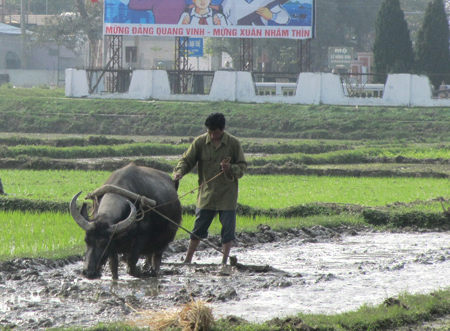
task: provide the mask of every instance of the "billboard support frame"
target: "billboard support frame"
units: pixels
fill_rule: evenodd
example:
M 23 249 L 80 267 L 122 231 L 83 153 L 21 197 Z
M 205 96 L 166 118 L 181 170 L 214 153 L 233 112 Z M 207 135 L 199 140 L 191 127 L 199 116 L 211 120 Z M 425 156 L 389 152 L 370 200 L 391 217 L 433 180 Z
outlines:
M 110 54 L 110 58 L 104 67 L 100 70 L 92 69 L 88 70 L 89 91 L 91 94 L 96 90 L 105 74 L 109 74 L 107 88 L 110 93 L 124 92 L 128 89 L 131 78 L 132 70 L 123 70 L 123 56 L 122 52 L 123 44 L 123 35 L 109 35 L 104 39 L 108 41 L 108 54 Z M 92 80 L 94 73 L 98 72 L 99 70 L 101 73 L 98 77 L 96 83 L 92 87 Z
M 300 73 L 305 72 L 309 72 L 311 63 L 310 57 L 310 49 L 311 39 L 302 40 L 300 39 L 298 40 L 297 41 L 297 50 L 298 62 L 297 60 L 298 68 L 298 72 Z
M 189 76 L 186 71 L 189 71 L 189 59 L 188 55 L 189 37 L 175 37 L 175 57 L 174 62 L 175 68 L 178 73 L 178 79 L 175 80 L 174 85 L 174 92 L 183 94 L 187 93 L 188 89 L 188 84 Z
M 239 70 L 242 71 L 253 71 L 253 39 L 251 38 L 241 38 L 239 42 L 240 57 Z

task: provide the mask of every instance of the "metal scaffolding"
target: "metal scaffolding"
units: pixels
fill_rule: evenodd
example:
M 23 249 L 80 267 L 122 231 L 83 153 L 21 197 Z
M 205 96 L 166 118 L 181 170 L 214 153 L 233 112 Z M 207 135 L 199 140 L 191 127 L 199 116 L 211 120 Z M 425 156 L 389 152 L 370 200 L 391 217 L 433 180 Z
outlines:
M 105 41 L 108 45 L 106 52 L 107 59 L 109 59 L 104 68 L 98 69 L 90 68 L 87 70 L 88 74 L 90 93 L 94 93 L 105 75 L 105 87 L 108 93 L 123 93 L 128 91 L 129 85 L 131 80 L 132 70 L 123 70 L 123 53 L 122 49 L 123 45 L 123 35 L 107 35 Z M 97 72 L 101 72 L 99 76 L 97 78 Z M 94 77 L 96 78 L 96 82 L 93 84 Z
M 106 79 L 107 81 L 107 90 L 112 93 L 119 92 L 124 92 L 124 84 L 121 73 L 118 71 L 123 69 L 123 57 L 122 53 L 123 41 L 123 35 L 112 35 L 107 37 L 109 45 L 109 47 L 107 50 L 107 55 L 110 59 L 105 69 L 114 71 L 109 71 Z
M 175 42 L 175 69 L 177 72 L 177 77 L 174 82 L 173 87 L 173 93 L 179 93 L 184 94 L 188 92 L 189 78 L 189 73 L 188 75 L 189 68 L 188 55 L 188 51 L 189 37 L 176 37 Z
M 242 71 L 253 71 L 253 39 L 247 38 L 241 38 L 240 41 L 239 45 L 240 55 L 239 70 Z
M 311 55 L 310 48 L 311 39 L 307 39 L 301 40 L 301 39 L 297 41 L 297 57 L 298 71 L 299 73 L 304 72 L 309 72 L 311 69 L 311 63 L 310 59 Z

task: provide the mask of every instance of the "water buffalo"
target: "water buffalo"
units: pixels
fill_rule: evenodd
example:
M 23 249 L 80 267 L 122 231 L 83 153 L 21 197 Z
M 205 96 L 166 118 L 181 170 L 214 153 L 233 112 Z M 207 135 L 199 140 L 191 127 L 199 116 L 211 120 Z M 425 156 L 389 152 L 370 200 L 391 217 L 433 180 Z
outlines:
M 86 231 L 85 240 L 87 247 L 85 258 L 85 264 L 82 272 L 84 276 L 90 279 L 101 278 L 101 270 L 108 258 L 113 279 L 118 279 L 118 254 L 122 254 L 128 266 L 127 271 L 131 276 L 141 277 L 141 270 L 136 265 L 140 256 L 146 256 L 146 265 L 151 266 L 152 273 L 158 272 L 163 252 L 167 246 L 175 237 L 178 227 L 163 217 L 159 213 L 166 216 L 177 224 L 181 224 L 181 207 L 175 186 L 170 176 L 163 172 L 151 168 L 139 166 L 132 163 L 112 173 L 103 187 L 114 187 L 119 188 L 119 193 L 97 193 L 99 197 L 95 201 L 91 220 L 87 214 L 85 202 L 80 212 L 77 208 L 76 201 L 81 192 L 75 195 L 70 202 L 70 209 L 72 216 L 79 226 Z M 131 197 L 136 194 L 154 200 L 157 212 L 153 211 L 147 212 L 142 216 L 140 209 L 144 202 L 140 200 L 130 202 L 125 196 Z M 144 211 L 151 208 L 144 207 Z

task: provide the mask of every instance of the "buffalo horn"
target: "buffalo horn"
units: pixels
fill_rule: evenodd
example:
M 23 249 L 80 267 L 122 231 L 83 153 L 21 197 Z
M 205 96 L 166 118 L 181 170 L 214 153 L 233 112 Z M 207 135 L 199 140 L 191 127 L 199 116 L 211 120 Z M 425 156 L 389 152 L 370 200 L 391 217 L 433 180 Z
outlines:
M 81 190 L 80 192 L 73 197 L 70 203 L 70 210 L 71 214 L 75 221 L 83 230 L 87 231 L 93 229 L 94 225 L 92 222 L 90 222 L 83 217 L 79 211 L 77 207 L 76 202 L 79 196 L 82 192 Z
M 100 196 L 105 194 L 106 193 L 114 193 L 118 194 L 135 201 L 140 200 L 143 204 L 147 206 L 152 207 L 156 206 L 156 201 L 148 198 L 144 196 L 141 196 L 135 193 L 117 186 L 113 185 L 103 185 L 103 186 L 99 188 L 93 192 L 88 194 L 85 199 L 92 199 L 96 196 Z
M 134 205 L 134 204 L 127 200 L 127 201 L 130 206 L 131 210 L 130 214 L 127 219 L 124 220 L 110 227 L 112 232 L 117 234 L 122 232 L 128 228 L 135 220 L 136 219 L 137 211 Z

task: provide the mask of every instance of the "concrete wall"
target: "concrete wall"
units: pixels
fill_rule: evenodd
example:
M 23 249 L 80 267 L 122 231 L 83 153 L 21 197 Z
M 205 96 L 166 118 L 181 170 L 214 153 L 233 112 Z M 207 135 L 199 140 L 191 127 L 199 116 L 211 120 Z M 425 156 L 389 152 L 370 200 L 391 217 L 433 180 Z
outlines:
M 432 87 L 427 77 L 407 74 L 397 74 L 389 75 L 387 80 L 382 98 L 357 98 L 345 96 L 339 76 L 327 73 L 301 73 L 298 78 L 296 92 L 294 96 L 271 95 L 257 96 L 250 72 L 228 71 L 216 71 L 209 95 L 171 94 L 169 79 L 166 70 L 134 70 L 128 93 L 114 94 L 89 94 L 87 76 L 85 70 L 66 69 L 66 96 L 71 97 L 104 98 L 137 99 L 145 100 L 149 99 L 187 101 L 231 101 L 247 103 L 278 103 L 301 104 L 322 104 L 356 106 L 386 106 L 431 107 L 435 106 L 444 107 L 450 107 L 450 99 L 432 99 Z
M 0 74 L 8 74 L 10 79 L 10 83 L 14 86 L 19 87 L 31 87 L 43 85 L 50 85 L 52 84 L 56 86 L 60 85 L 61 87 L 64 83 L 65 77 L 64 78 L 65 72 L 63 69 L 59 71 L 59 80 L 58 77 L 58 70 L 33 70 L 11 69 L 0 69 Z

